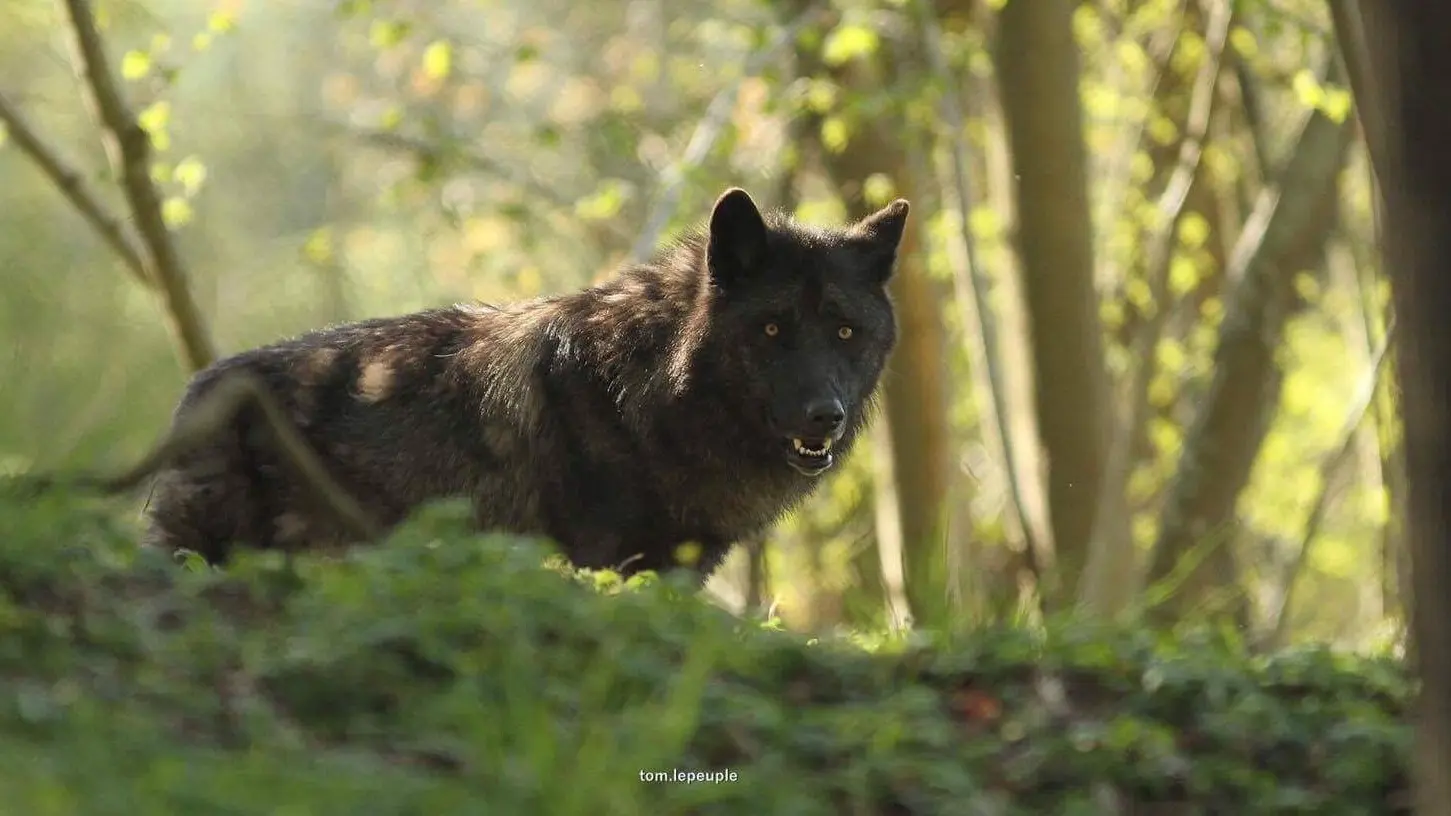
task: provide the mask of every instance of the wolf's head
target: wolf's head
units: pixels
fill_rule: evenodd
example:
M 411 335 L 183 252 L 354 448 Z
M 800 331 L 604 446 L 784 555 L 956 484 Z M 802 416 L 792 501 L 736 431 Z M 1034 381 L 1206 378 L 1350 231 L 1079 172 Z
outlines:
M 705 346 L 735 392 L 724 397 L 742 412 L 741 420 L 758 425 L 763 441 L 779 451 L 782 461 L 805 475 L 816 476 L 834 464 L 834 452 L 845 451 L 863 423 L 868 405 L 898 332 L 886 290 L 910 206 L 902 198 L 846 228 L 814 228 L 796 224 L 783 216 L 764 216 L 745 190 L 726 190 L 712 208 L 704 261 L 709 279 L 709 328 Z

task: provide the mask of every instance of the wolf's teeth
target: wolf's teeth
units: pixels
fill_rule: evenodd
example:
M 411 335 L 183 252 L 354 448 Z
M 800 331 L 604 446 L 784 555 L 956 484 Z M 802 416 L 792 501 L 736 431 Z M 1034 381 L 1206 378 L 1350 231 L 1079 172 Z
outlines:
M 793 438 L 791 441 L 795 450 L 799 455 L 817 458 L 823 458 L 828 455 L 831 444 L 831 440 L 827 439 L 820 443 L 820 447 L 809 447 L 800 438 Z

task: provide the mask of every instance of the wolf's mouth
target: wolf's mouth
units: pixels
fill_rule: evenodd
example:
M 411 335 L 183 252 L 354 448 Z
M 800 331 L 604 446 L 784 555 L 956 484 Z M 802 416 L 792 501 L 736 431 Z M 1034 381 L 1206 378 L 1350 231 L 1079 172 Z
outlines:
M 817 476 L 831 467 L 835 460 L 830 450 L 832 443 L 831 438 L 805 439 L 797 437 L 789 439 L 788 463 L 799 472 L 808 476 Z

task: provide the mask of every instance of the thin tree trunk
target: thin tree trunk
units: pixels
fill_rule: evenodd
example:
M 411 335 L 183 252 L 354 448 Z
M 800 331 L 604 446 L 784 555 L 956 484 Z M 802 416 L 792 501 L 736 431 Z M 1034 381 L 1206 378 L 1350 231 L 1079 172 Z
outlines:
M 191 371 L 201 370 L 215 359 L 216 352 L 207 327 L 191 293 L 189 275 L 163 218 L 161 197 L 151 179 L 151 139 L 127 105 L 115 78 L 89 2 L 85 0 L 62 0 L 68 15 L 77 69 L 82 75 L 88 101 L 105 131 L 105 142 L 113 167 L 119 171 L 120 183 L 151 266 L 146 277 L 158 283 L 180 360 Z
M 946 354 L 947 345 L 941 305 L 948 299 L 940 283 L 929 276 L 921 222 L 905 233 L 900 251 L 902 260 L 891 285 L 899 323 L 899 338 L 884 385 L 903 544 L 902 559 L 906 597 L 916 625 L 938 626 L 946 622 L 948 582 L 945 522 L 953 461 Z M 903 166 L 909 185 L 907 192 L 927 211 L 930 207 L 921 174 Z
M 874 427 L 870 433 L 873 457 L 876 467 L 873 480 L 873 498 L 875 533 L 875 571 L 870 563 L 862 563 L 859 573 L 863 580 L 877 579 L 892 628 L 906 627 L 912 616 L 911 606 L 907 596 L 904 566 L 906 561 L 898 486 L 892 438 L 890 432 L 890 406 L 884 406 L 878 420 L 889 427 Z M 873 559 L 863 552 L 862 562 L 867 562 Z
M 1055 578 L 1045 589 L 1051 599 L 1071 598 L 1086 559 L 1105 464 L 1109 425 L 1108 387 L 1094 279 L 1093 241 L 1087 187 L 1087 162 L 1078 85 L 1078 57 L 1072 29 L 1072 0 L 1034 0 L 1009 3 L 1000 14 L 997 63 L 1017 185 L 1018 243 L 1034 359 L 1034 392 L 1039 431 L 1048 462 L 1048 498 L 1055 548 Z
M 1046 494 L 1046 468 L 1033 406 L 1032 355 L 1022 277 L 1016 256 L 1005 248 L 993 274 L 994 312 L 1000 341 L 1004 417 L 1001 421 L 1001 434 L 1012 443 L 1013 467 L 1008 471 L 1017 476 L 1021 533 L 1025 546 L 1038 546 L 1051 555 L 1054 548 Z M 1005 118 L 995 82 L 984 78 L 977 83 L 982 104 L 981 115 L 984 121 L 983 170 L 987 204 L 1001 219 L 1005 237 L 1015 234 L 1017 221 L 1011 153 L 1007 142 Z M 1032 564 L 1038 562 L 1037 553 L 1027 553 Z
M 946 364 L 946 335 L 941 308 L 949 297 L 942 284 L 928 275 L 921 220 L 910 223 L 898 254 L 898 268 L 889 285 L 899 325 L 899 340 L 883 379 L 884 417 L 890 445 L 906 598 L 914 624 L 928 627 L 942 623 L 947 615 L 948 581 L 944 521 L 952 471 L 952 444 Z M 819 156 L 853 217 L 864 215 L 873 208 L 864 195 L 864 181 L 873 174 L 884 173 L 896 183 L 900 192 L 924 212 L 930 212 L 933 195 L 924 169 L 913 164 L 913 152 L 925 150 L 923 134 L 908 132 L 879 118 L 864 118 L 857 123 L 845 148 L 839 154 L 821 148 Z M 837 81 L 862 93 L 884 93 L 883 78 L 892 76 L 895 66 L 890 52 L 880 58 L 853 62 L 835 71 Z M 800 52 L 804 74 L 822 70 L 815 54 Z M 890 578 L 892 570 L 884 566 L 883 575 Z

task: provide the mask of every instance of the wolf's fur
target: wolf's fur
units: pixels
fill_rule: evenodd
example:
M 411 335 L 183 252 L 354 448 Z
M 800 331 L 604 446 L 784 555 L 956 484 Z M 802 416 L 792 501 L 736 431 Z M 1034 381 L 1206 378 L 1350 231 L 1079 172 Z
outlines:
M 178 419 L 229 372 L 246 371 L 267 385 L 337 481 L 389 526 L 423 501 L 441 496 L 471 499 L 480 527 L 551 536 L 577 566 L 663 569 L 674 565 L 681 544 L 698 545 L 697 568 L 708 577 L 735 541 L 763 529 L 801 501 L 820 482 L 811 474 L 849 451 L 868 414 L 872 394 L 897 334 L 886 290 L 909 207 L 901 200 L 849 228 L 804 227 L 780 215 L 762 216 L 745 192 L 731 189 L 716 202 L 709 227 L 684 236 L 647 263 L 626 269 L 608 282 L 570 294 L 501 306 L 462 305 L 323 329 L 219 361 L 193 378 L 177 410 Z M 159 478 L 151 510 L 151 539 L 161 547 L 192 549 L 214 563 L 224 561 L 232 544 L 288 549 L 343 545 L 347 537 L 281 463 L 255 413 L 245 411 L 214 443 L 178 461 Z M 816 450 L 831 437 L 829 457 L 801 455 L 793 438 Z M 833 404 L 845 417 L 831 428 Z

